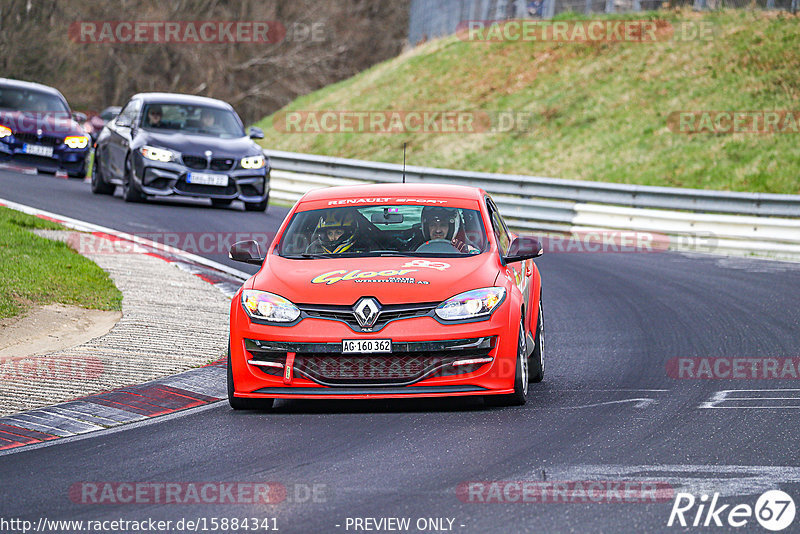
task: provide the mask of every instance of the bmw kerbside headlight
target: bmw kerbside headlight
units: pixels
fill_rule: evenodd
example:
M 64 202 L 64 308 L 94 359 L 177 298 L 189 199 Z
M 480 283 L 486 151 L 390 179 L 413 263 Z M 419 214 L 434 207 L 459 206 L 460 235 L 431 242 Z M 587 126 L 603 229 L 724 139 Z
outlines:
M 262 168 L 265 164 L 265 156 L 261 155 L 246 157 L 241 160 L 241 164 L 242 168 L 247 169 L 258 169 Z
M 438 317 L 444 320 L 464 320 L 473 319 L 490 316 L 496 308 L 503 300 L 505 296 L 505 289 L 500 287 L 489 287 L 469 291 L 459 294 L 445 301 L 436 308 L 435 312 Z
M 165 162 L 173 161 L 178 159 L 179 155 L 171 150 L 149 146 L 146 145 L 140 148 L 140 152 L 145 158 L 156 161 Z
M 86 148 L 89 143 L 89 138 L 86 136 L 80 135 L 82 136 L 69 136 L 64 139 L 64 143 L 70 148 L 75 149 L 79 149 Z
M 245 310 L 251 318 L 267 321 L 276 322 L 291 322 L 297 319 L 300 315 L 300 310 L 290 301 L 280 296 L 267 292 L 255 290 L 246 290 L 241 293 L 242 304 Z
M 7 137 L 12 135 L 12 131 L 8 127 L 0 125 L 0 139 L 3 138 Z

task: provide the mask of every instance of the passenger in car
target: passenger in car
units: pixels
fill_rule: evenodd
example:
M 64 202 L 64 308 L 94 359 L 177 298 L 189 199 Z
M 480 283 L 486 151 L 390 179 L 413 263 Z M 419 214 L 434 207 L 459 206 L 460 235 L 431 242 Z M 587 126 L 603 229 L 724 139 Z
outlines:
M 356 252 L 360 250 L 358 240 L 358 226 L 355 214 L 351 209 L 332 209 L 320 218 L 315 230 L 316 239 L 308 246 L 306 253 L 315 254 L 337 254 L 347 252 Z
M 155 105 L 151 105 L 148 110 L 148 126 L 152 128 L 163 128 L 164 126 L 161 121 L 162 117 L 162 110 L 161 106 Z

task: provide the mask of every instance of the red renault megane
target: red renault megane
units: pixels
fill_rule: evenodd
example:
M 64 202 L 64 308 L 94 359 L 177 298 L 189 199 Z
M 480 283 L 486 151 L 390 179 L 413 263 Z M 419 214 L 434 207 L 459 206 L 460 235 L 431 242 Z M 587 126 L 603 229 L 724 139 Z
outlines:
M 237 242 L 230 248 L 231 259 L 262 265 L 260 271 L 245 282 L 231 303 L 228 397 L 233 409 L 268 409 L 276 398 L 390 398 L 480 395 L 491 404 L 524 405 L 529 381 L 541 382 L 544 371 L 544 335 L 540 274 L 532 259 L 542 254 L 538 240 L 511 234 L 489 195 L 481 189 L 454 185 L 383 184 L 327 188 L 306 193 L 286 217 L 265 256 L 256 241 Z

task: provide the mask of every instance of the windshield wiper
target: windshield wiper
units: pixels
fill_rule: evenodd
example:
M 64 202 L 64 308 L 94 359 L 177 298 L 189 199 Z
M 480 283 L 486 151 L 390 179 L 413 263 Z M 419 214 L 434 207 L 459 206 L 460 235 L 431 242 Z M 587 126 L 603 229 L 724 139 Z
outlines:
M 338 254 L 316 253 L 302 253 L 300 254 L 282 255 L 282 257 L 289 259 L 308 259 L 329 258 L 342 257 Z

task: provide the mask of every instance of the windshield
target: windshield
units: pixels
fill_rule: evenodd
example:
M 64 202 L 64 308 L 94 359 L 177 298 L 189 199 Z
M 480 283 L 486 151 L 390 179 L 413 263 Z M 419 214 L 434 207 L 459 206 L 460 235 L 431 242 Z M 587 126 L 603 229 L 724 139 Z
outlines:
M 487 241 L 481 216 L 477 210 L 436 206 L 404 205 L 375 205 L 359 207 L 340 207 L 299 212 L 294 215 L 282 237 L 276 250 L 279 255 L 290 258 L 389 256 L 395 255 L 428 257 L 433 256 L 457 257 L 478 254 L 486 251 Z
M 53 112 L 66 114 L 70 112 L 62 100 L 57 96 L 53 94 L 29 89 L 23 89 L 14 87 L 0 86 L 0 109 L 18 111 L 23 111 L 39 113 L 46 113 Z
M 236 114 L 229 110 L 200 106 L 172 104 L 148 104 L 143 111 L 141 126 L 148 130 L 170 130 L 211 136 L 221 138 L 239 138 L 245 135 L 241 122 Z

